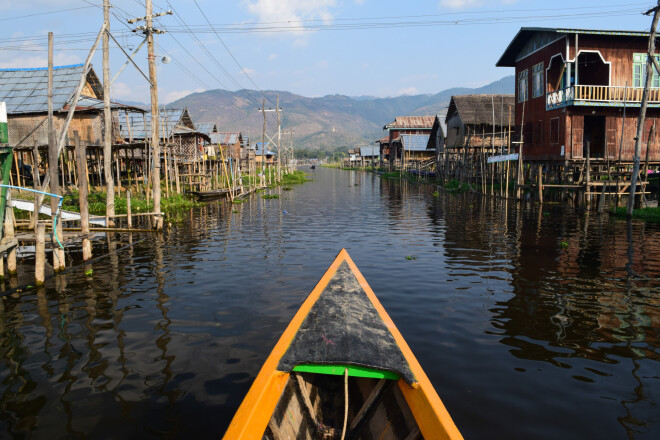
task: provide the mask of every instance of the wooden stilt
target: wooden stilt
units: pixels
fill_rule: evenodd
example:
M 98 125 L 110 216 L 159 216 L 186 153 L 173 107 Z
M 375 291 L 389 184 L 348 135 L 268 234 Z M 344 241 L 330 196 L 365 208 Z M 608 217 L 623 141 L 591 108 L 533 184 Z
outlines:
M 35 258 L 35 281 L 36 285 L 43 285 L 45 278 L 45 266 L 46 262 L 45 249 L 45 224 L 39 223 L 36 227 L 36 235 Z

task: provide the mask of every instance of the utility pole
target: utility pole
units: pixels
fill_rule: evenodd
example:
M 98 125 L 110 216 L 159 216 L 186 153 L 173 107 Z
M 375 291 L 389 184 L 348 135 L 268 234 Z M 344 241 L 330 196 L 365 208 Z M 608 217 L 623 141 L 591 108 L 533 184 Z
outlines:
M 653 71 L 654 67 L 660 76 L 660 67 L 655 57 L 655 40 L 659 16 L 658 15 L 660 8 L 660 0 L 658 0 L 658 5 L 654 8 L 646 12 L 645 15 L 649 15 L 653 12 L 653 16 L 650 35 L 649 34 L 646 70 L 646 77 L 643 91 L 637 130 L 635 141 L 635 148 L 633 160 L 633 169 L 631 177 L 630 191 L 627 209 L 627 217 L 632 217 L 634 206 L 636 187 L 640 169 L 641 144 L 644 128 L 645 117 L 648 101 L 649 90 L 651 86 Z
M 277 109 L 265 109 L 265 97 L 263 100 L 262 107 L 258 110 L 263 113 L 264 122 L 263 126 L 262 139 L 262 165 L 265 169 L 265 164 L 266 146 L 272 144 L 276 144 L 278 156 L 280 153 L 279 149 L 281 136 L 280 119 L 280 113 L 282 110 L 279 106 L 279 94 L 277 97 Z M 266 134 L 266 112 L 276 112 L 277 116 L 277 143 L 273 139 L 275 135 L 270 136 Z M 281 157 L 278 160 L 278 174 L 280 165 Z M 268 143 L 266 143 L 266 139 L 268 139 Z
M 277 96 L 276 108 L 277 124 L 277 152 L 278 154 L 277 169 L 278 178 L 281 182 L 281 163 L 283 159 L 281 152 L 281 129 L 280 116 L 279 97 L 279 93 Z
M 138 21 L 145 21 L 146 25 L 137 27 L 134 31 L 141 30 L 147 37 L 149 77 L 151 84 L 150 90 L 151 106 L 151 122 L 150 126 L 151 134 L 151 145 L 153 165 L 153 172 L 151 173 L 153 186 L 153 201 L 154 205 L 153 210 L 156 214 L 155 230 L 161 230 L 163 225 L 163 219 L 160 206 L 161 199 L 160 176 L 160 139 L 159 130 L 157 77 L 156 70 L 153 33 L 163 33 L 166 31 L 158 30 L 153 28 L 153 18 L 164 15 L 172 15 L 172 10 L 157 14 L 153 14 L 152 0 L 146 0 L 145 4 L 146 8 L 146 16 L 139 18 L 128 20 L 128 23 L 134 23 Z
M 103 159 L 104 175 L 106 183 L 106 217 L 109 227 L 110 217 L 115 216 L 114 195 L 114 183 L 112 171 L 112 126 L 110 99 L 110 79 L 109 56 L 109 39 L 110 21 L 109 16 L 110 0 L 104 0 L 103 9 L 106 26 L 106 32 L 103 33 L 102 47 L 103 51 L 103 79 L 104 111 Z

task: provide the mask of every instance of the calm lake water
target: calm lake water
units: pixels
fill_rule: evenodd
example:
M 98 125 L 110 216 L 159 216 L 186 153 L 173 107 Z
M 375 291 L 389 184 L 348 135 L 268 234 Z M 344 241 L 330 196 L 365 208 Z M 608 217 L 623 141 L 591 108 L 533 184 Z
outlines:
M 466 439 L 660 439 L 660 226 L 619 220 L 553 205 L 520 204 L 468 194 L 433 196 L 434 187 L 381 179 L 375 174 L 317 168 L 309 171 L 314 181 L 281 193 L 281 198 L 265 200 L 255 195 L 241 206 L 220 202 L 189 212 L 185 222 L 167 226 L 163 235 L 134 234 L 130 239 L 137 244 L 93 263 L 93 275 L 85 276 L 86 267 L 47 281 L 46 287 L 0 298 L 0 438 L 220 438 L 262 364 L 292 316 L 341 248 L 346 248 L 411 347 Z M 31 260 L 23 261 L 28 273 L 12 283 L 29 283 Z M 103 243 L 95 245 L 95 255 L 108 252 Z M 120 247 L 129 242 L 129 235 L 117 235 Z

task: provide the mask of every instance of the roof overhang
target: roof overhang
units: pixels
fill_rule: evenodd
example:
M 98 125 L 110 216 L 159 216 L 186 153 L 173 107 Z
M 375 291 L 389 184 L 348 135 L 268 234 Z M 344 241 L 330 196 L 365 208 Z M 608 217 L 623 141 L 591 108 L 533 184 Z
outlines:
M 564 35 L 573 35 L 577 34 L 590 35 L 615 36 L 630 37 L 649 38 L 649 32 L 617 30 L 600 30 L 578 29 L 554 28 L 530 27 L 522 27 L 510 43 L 496 64 L 497 67 L 515 67 L 516 57 L 529 38 L 536 33 L 542 32 L 547 33 L 556 33 L 558 39 Z

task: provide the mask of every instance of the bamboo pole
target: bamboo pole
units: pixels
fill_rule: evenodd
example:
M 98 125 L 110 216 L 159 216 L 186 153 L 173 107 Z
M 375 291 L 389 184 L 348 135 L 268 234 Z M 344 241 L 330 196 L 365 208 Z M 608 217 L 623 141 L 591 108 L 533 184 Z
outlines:
M 35 257 L 35 285 L 43 285 L 45 280 L 45 266 L 46 262 L 45 251 L 45 224 L 39 223 L 36 227 L 36 234 Z
M 129 189 L 126 193 L 127 201 L 127 223 L 128 229 L 132 229 L 132 217 L 131 196 L 131 192 Z
M 79 194 L 79 201 L 81 221 L 81 230 L 83 234 L 89 234 L 90 230 L 89 225 L 88 190 L 86 166 L 86 146 L 81 142 L 77 131 L 74 131 L 74 143 L 79 165 L 78 167 Z M 83 260 L 86 261 L 92 258 L 91 242 L 88 238 L 84 238 L 82 241 Z

